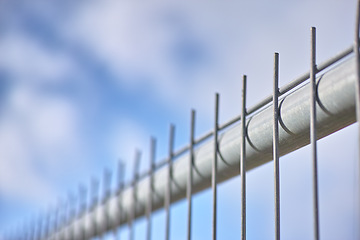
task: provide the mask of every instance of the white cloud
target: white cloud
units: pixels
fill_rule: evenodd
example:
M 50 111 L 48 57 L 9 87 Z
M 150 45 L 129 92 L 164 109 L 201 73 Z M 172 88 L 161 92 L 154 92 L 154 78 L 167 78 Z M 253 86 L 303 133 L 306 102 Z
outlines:
M 18 199 L 24 199 L 28 202 L 35 203 L 37 202 L 42 203 L 51 197 L 54 191 L 48 183 L 48 182 L 43 179 L 35 172 L 37 171 L 31 161 L 31 150 L 26 142 L 20 129 L 11 121 L 7 121 L 1 120 L 0 137 L 1 150 L 0 157 L 1 161 L 0 176 L 0 188 L 3 196 Z
M 175 2 L 153 1 L 144 3 L 111 0 L 99 1 L 94 0 L 81 6 L 73 17 L 68 19 L 62 30 L 69 39 L 81 42 L 117 74 L 122 88 L 139 88 L 143 85 L 152 86 L 148 91 L 153 91 L 153 96 L 165 100 L 164 104 L 175 106 L 186 111 L 193 106 L 210 116 L 212 112 L 213 93 L 218 91 L 225 95 L 224 111 L 226 118 L 232 115 L 235 102 L 239 101 L 242 74 L 249 74 L 249 103 L 253 104 L 271 93 L 273 54 L 276 50 L 280 52 L 281 80 L 282 84 L 290 81 L 308 68 L 309 42 L 309 27 L 318 24 L 320 50 L 328 57 L 347 47 L 348 43 L 343 39 L 352 39 L 348 35 L 349 30 L 346 26 L 336 33 L 331 26 L 336 26 L 341 19 L 342 25 L 348 26 L 351 19 L 345 9 L 354 9 L 351 2 L 345 3 L 336 1 L 316 3 L 315 6 L 310 0 L 299 4 L 290 4 L 285 1 L 279 1 L 275 3 L 245 2 L 232 1 L 228 2 L 188 1 Z M 187 37 L 197 42 L 208 51 L 205 56 L 209 62 L 192 73 L 187 75 L 179 72 L 179 63 L 168 55 L 179 40 Z M 342 41 L 329 41 L 340 36 Z M 323 11 L 323 4 L 327 4 L 327 10 Z
M 13 80 L 30 82 L 37 81 L 61 81 L 65 79 L 67 74 L 75 70 L 74 64 L 69 57 L 68 57 L 62 52 L 49 49 L 45 47 L 39 42 L 28 36 L 23 34 L 19 31 L 8 31 L 0 41 L 0 50 L 6 58 L 0 58 L 0 67 L 10 73 Z
M 69 101 L 59 97 L 43 96 L 37 93 L 36 89 L 31 88 L 31 86 L 18 84 L 20 86 L 15 87 L 7 102 L 9 111 L 5 113 L 14 118 L 14 122 L 20 125 L 24 134 L 29 138 L 30 142 L 28 144 L 39 150 L 40 154 L 45 153 L 44 158 L 50 160 L 55 158 L 53 156 L 63 155 L 64 151 L 73 152 L 79 147 L 79 132 L 79 117 L 73 104 Z
M 58 196 L 56 194 L 58 185 L 57 178 L 64 176 L 64 172 L 68 172 L 68 178 L 72 177 L 72 172 L 80 166 L 86 170 L 85 160 L 84 147 L 81 142 L 79 118 L 73 105 L 63 99 L 59 98 L 39 95 L 29 84 L 19 83 L 8 94 L 8 99 L 6 99 L 0 120 L 0 162 L 1 166 L 0 171 L 0 190 L 4 196 L 23 199 L 34 204 L 46 203 Z

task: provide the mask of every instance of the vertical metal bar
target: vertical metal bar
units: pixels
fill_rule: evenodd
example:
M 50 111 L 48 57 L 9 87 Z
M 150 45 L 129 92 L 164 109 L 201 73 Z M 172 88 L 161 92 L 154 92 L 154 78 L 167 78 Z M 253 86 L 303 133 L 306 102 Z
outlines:
M 111 170 L 107 169 L 104 169 L 103 178 L 103 205 L 108 200 L 111 194 L 111 180 L 112 174 Z
M 11 240 L 13 240 L 13 231 L 11 227 L 9 230 L 8 228 L 8 238 Z
M 240 164 L 241 184 L 241 237 L 242 240 L 246 240 L 246 96 L 247 80 L 247 76 L 245 75 L 243 76 L 242 87 L 242 101 L 241 122 L 241 136 L 240 157 Z
M 62 240 L 63 238 L 64 240 L 64 233 L 63 226 L 65 225 L 66 219 L 66 213 L 67 203 L 65 199 L 63 202 L 62 200 L 60 215 L 60 219 L 58 224 L 59 228 L 59 232 L 60 231 L 58 235 L 58 239 Z
M 19 239 L 20 238 L 22 234 L 21 233 L 21 228 L 19 223 L 18 222 L 14 228 L 16 233 L 15 234 L 15 239 Z
M 32 232 L 31 221 L 29 218 L 27 221 L 26 227 L 27 225 L 27 238 L 25 239 L 30 240 L 32 239 Z M 1 236 L 3 237 L 3 232 Z
M 168 166 L 167 184 L 165 200 L 166 222 L 166 230 L 165 239 L 168 240 L 170 239 L 170 208 L 171 198 L 171 194 L 172 188 L 171 190 L 172 178 L 172 169 L 173 155 L 174 143 L 175 131 L 175 127 L 172 123 L 170 126 L 169 149 Z
M 121 191 L 124 185 L 124 173 L 125 167 L 124 163 L 120 160 L 118 161 L 117 176 L 117 188 L 118 194 L 122 192 Z
M 360 42 L 359 44 L 360 24 L 360 0 L 358 1 L 357 10 L 356 23 L 355 30 L 354 49 L 355 56 L 356 62 L 356 75 L 357 79 L 356 84 L 356 111 L 357 121 L 360 121 L 360 53 L 359 48 Z M 360 126 L 359 128 L 359 141 L 360 139 Z M 360 156 L 359 156 L 359 160 L 360 158 Z M 359 152 L 360 155 L 360 152 L 359 150 Z M 359 148 L 360 151 L 360 147 Z
M 30 229 L 28 219 L 24 219 L 23 225 L 25 240 L 29 240 L 30 238 Z M 3 231 L 0 231 L 0 239 L 4 238 L 3 237 Z
M 213 199 L 213 203 L 212 208 L 213 206 L 212 227 L 212 240 L 216 240 L 217 226 L 217 165 L 218 145 L 218 133 L 219 103 L 219 95 L 220 94 L 216 93 L 215 98 L 215 109 L 214 136 L 214 157 L 212 163 L 212 187 Z
M 56 231 L 56 220 L 57 212 L 57 208 L 56 205 L 52 212 L 50 220 L 50 231 L 48 235 L 48 239 L 54 239 L 55 234 L 54 234 Z M 53 237 L 50 237 L 51 236 Z
M 8 229 L 8 234 L 7 234 L 9 239 L 12 240 L 13 238 L 13 233 L 12 229 Z
M 273 93 L 273 150 L 274 172 L 274 185 L 275 219 L 275 239 L 278 240 L 280 239 L 280 188 L 279 155 L 278 147 L 279 141 L 279 127 L 278 129 L 279 121 L 279 107 L 278 103 L 279 91 L 279 54 L 275 52 L 274 57 L 274 70 Z
M 356 86 L 355 84 L 356 90 L 356 116 L 358 124 L 358 156 L 359 168 L 360 166 L 360 54 L 359 47 L 360 21 L 360 0 L 358 0 L 357 6 L 356 21 L 355 29 L 354 50 L 356 62 Z M 358 212 L 358 222 L 358 226 L 360 223 L 360 212 Z M 360 202 L 360 190 L 358 190 L 358 202 Z M 358 229 L 357 235 L 358 233 L 358 237 L 360 237 L 360 233 Z M 360 206 L 358 206 L 358 211 L 360 211 Z M 360 174 L 358 172 L 358 179 Z M 360 169 L 357 170 L 360 171 Z
M 26 240 L 27 238 L 27 231 L 26 226 L 24 222 L 20 222 L 19 230 L 20 232 L 20 239 L 22 239 Z
M 65 203 L 63 213 L 63 224 L 62 222 L 63 227 L 67 225 L 69 217 L 68 212 L 69 212 L 70 204 L 68 200 L 65 200 Z M 67 233 L 64 229 L 62 232 L 62 239 L 66 239 L 67 237 Z
M 26 226 L 26 222 L 24 218 L 23 222 L 22 220 L 20 224 L 21 226 L 21 235 L 22 239 L 27 240 L 28 236 L 28 231 L 26 230 L 28 230 Z M 0 234 L 0 240 L 1 238 L 1 232 Z
M 26 224 L 26 220 L 24 220 L 21 225 L 22 225 L 22 235 L 24 240 L 27 240 L 28 238 L 29 232 L 28 234 L 28 229 Z M 0 238 L 1 240 L 1 235 L 2 235 L 0 232 Z
M 40 222 L 41 220 L 41 225 L 39 239 L 43 239 L 44 238 L 46 229 L 45 230 L 46 226 L 46 220 L 43 214 L 42 215 L 40 218 L 41 218 Z
M 18 239 L 25 239 L 26 235 L 25 237 L 25 231 L 23 230 L 25 230 L 22 225 L 20 221 L 18 227 Z
M 18 239 L 22 239 L 26 240 L 27 238 L 27 231 L 26 227 L 25 222 L 20 222 L 19 226 L 20 238 Z
M 108 205 L 108 199 L 110 198 L 111 192 L 111 179 L 112 175 L 111 170 L 107 169 L 104 169 L 103 178 L 103 197 L 102 201 L 103 209 L 104 212 L 103 212 L 105 219 L 104 228 L 105 226 L 105 231 L 102 232 L 105 232 L 101 235 L 101 239 L 103 239 L 105 234 L 105 233 L 109 227 L 109 222 Z
M 79 185 L 79 207 L 78 218 L 79 218 L 85 213 L 86 209 L 86 193 L 87 195 L 86 187 L 82 185 Z M 85 223 L 84 221 L 80 227 L 80 238 L 84 240 L 85 238 Z
M 34 217 L 32 221 L 32 240 L 36 240 L 37 227 L 35 226 L 37 225 L 36 222 L 36 217 Z
M 187 240 L 191 240 L 191 235 L 192 215 L 192 193 L 193 177 L 193 173 L 194 153 L 195 131 L 195 118 L 196 114 L 195 110 L 191 110 L 191 122 L 190 143 L 190 147 L 189 151 L 190 151 L 188 167 L 189 167 L 188 171 L 187 190 L 188 213 L 187 232 Z
M 22 224 L 18 223 L 15 229 L 16 231 L 16 239 L 20 239 L 22 236 L 23 235 L 21 225 Z
M 24 238 L 23 237 L 23 230 L 21 226 L 21 225 L 20 221 L 17 225 L 16 230 L 17 235 L 16 233 L 17 236 L 16 239 Z
M 59 224 L 60 210 L 60 203 L 58 203 L 56 207 L 54 219 L 54 228 L 53 232 L 54 234 L 54 238 L 52 238 L 56 240 L 59 239 L 59 231 L 58 233 L 59 228 Z
M 67 217 L 68 208 L 69 204 L 67 200 L 65 199 L 63 203 L 62 215 L 61 218 L 62 218 L 61 223 L 61 229 L 62 227 L 61 235 L 60 239 L 65 239 L 66 235 L 66 231 L 64 230 L 64 226 L 65 226 L 67 222 L 67 218 L 68 216 Z
M 98 235 L 97 234 L 97 222 L 96 215 L 97 215 L 95 211 L 98 204 L 98 197 L 99 185 L 99 181 L 95 178 L 93 177 L 91 180 L 91 204 L 90 211 L 92 211 L 93 212 L 92 217 L 92 228 L 93 230 L 91 235 L 94 236 Z
M 29 238 L 27 239 L 32 240 L 34 239 L 34 231 L 33 222 L 31 218 L 30 217 L 29 228 Z
M 55 213 L 54 209 L 52 210 L 50 210 L 49 215 L 49 223 L 47 235 L 46 239 L 50 239 L 50 235 L 51 237 L 53 230 L 54 232 L 54 213 Z
M 133 177 L 133 181 L 132 186 L 133 184 L 132 204 L 132 208 L 130 212 L 129 221 L 129 240 L 133 240 L 134 239 L 133 222 L 135 218 L 136 210 L 137 197 L 136 192 L 137 183 L 138 179 L 141 154 L 142 153 L 138 150 L 137 149 L 135 155 L 134 172 Z
M 23 238 L 24 240 L 28 240 L 29 239 L 30 231 L 28 224 L 27 218 L 26 220 L 25 218 L 22 222 L 22 226 Z M 0 232 L 0 239 L 2 239 L 3 235 L 2 237 L 2 232 Z
M 33 232 L 34 228 L 33 230 L 32 218 L 30 217 L 28 225 L 29 231 L 29 233 L 28 240 L 33 240 Z
M 42 215 L 42 222 L 43 222 L 42 226 L 41 239 L 45 238 L 46 237 L 47 225 L 47 215 L 48 214 L 44 213 Z M 17 230 L 15 228 L 15 230 L 17 234 Z
M 150 159 L 149 178 L 149 189 L 148 200 L 146 216 L 147 218 L 147 230 L 146 239 L 149 240 L 151 239 L 151 234 L 152 222 L 151 218 L 153 199 L 153 173 L 155 168 L 155 164 L 156 144 L 156 139 L 152 137 L 150 143 Z
M 39 217 L 37 224 L 37 230 L 36 239 L 41 239 L 42 224 L 42 220 L 40 214 Z
M 318 184 L 317 155 L 317 151 L 316 120 L 316 74 L 317 70 L 316 61 L 316 31 L 315 27 L 311 27 L 311 59 L 310 80 L 311 88 L 310 121 L 310 133 L 312 153 L 313 175 L 313 192 L 314 228 L 314 239 L 319 240 L 319 222 L 318 189 Z
M 50 229 L 50 222 L 51 212 L 50 208 L 46 214 L 45 212 L 45 217 L 44 215 L 45 221 L 44 234 L 44 238 L 47 239 L 48 235 L 49 237 Z
M 16 234 L 15 235 L 15 239 L 19 239 L 21 237 L 22 233 L 21 232 L 21 228 L 19 223 L 17 223 L 15 227 L 14 226 Z
M 68 222 L 69 228 L 69 239 L 74 239 L 74 225 L 73 227 L 72 223 L 75 217 L 75 198 L 71 192 L 68 193 L 69 205 L 69 218 Z
M 121 222 L 122 214 L 122 193 L 124 186 L 124 171 L 125 167 L 123 162 L 119 160 L 118 164 L 117 173 L 117 193 L 116 193 L 118 197 L 118 224 L 122 223 Z M 119 228 L 115 227 L 113 232 L 114 234 L 114 238 L 118 240 L 121 238 L 118 236 L 119 232 Z
M 66 211 L 67 209 L 66 216 L 66 221 L 64 225 L 69 226 L 71 221 L 71 202 L 69 198 L 69 194 L 68 196 L 67 201 L 67 207 Z M 69 228 L 66 228 L 66 232 L 65 230 L 64 233 L 65 239 L 70 239 L 70 232 Z

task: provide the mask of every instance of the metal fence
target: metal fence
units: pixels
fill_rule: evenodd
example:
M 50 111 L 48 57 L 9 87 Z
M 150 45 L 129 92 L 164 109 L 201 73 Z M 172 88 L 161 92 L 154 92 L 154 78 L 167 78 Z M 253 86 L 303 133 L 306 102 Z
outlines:
M 104 173 L 102 198 L 99 200 L 99 181 L 92 178 L 89 194 L 85 186 L 79 187 L 79 202 L 74 206 L 74 196 L 69 196 L 69 201 L 62 203 L 53 211 L 46 214 L 41 218 L 27 223 L 21 230 L 8 234 L 4 237 L 9 240 L 18 239 L 34 240 L 41 239 L 89 239 L 95 237 L 101 237 L 112 231 L 116 237 L 119 226 L 128 225 L 130 239 L 134 239 L 134 223 L 138 217 L 145 216 L 147 221 L 146 239 L 151 240 L 152 222 L 152 214 L 155 210 L 163 208 L 166 212 L 165 225 L 165 239 L 170 239 L 170 205 L 185 197 L 187 201 L 187 239 L 191 239 L 192 223 L 192 198 L 195 193 L 211 187 L 212 191 L 212 239 L 216 240 L 217 230 L 217 184 L 241 174 L 241 224 L 241 235 L 236 238 L 246 239 L 246 172 L 272 160 L 274 165 L 274 201 L 275 217 L 274 221 L 275 239 L 280 239 L 280 190 L 279 157 L 311 143 L 312 157 L 312 171 L 314 239 L 319 239 L 319 215 L 317 151 L 317 140 L 348 126 L 360 119 L 360 90 L 359 17 L 358 12 L 354 45 L 323 63 L 316 64 L 316 29 L 311 27 L 310 71 L 296 79 L 289 84 L 279 88 L 278 84 L 279 74 L 279 53 L 274 53 L 274 71 L 273 94 L 249 109 L 246 104 L 246 85 L 247 77 L 243 75 L 242 101 L 238 109 L 241 115 L 223 124 L 219 124 L 219 94 L 215 94 L 214 129 L 200 138 L 195 137 L 196 112 L 191 110 L 189 144 L 179 150 L 174 150 L 175 126 L 171 125 L 170 129 L 168 157 L 156 165 L 156 140 L 151 137 L 150 164 L 148 172 L 139 174 L 141 152 L 137 151 L 135 155 L 135 163 L 132 182 L 124 183 L 125 164 L 119 162 L 117 173 L 117 189 L 114 193 L 110 190 L 111 180 L 111 171 L 107 170 Z

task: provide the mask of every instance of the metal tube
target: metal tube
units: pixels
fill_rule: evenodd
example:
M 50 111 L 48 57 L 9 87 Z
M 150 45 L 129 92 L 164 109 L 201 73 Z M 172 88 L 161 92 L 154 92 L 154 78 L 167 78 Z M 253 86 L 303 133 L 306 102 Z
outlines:
M 333 57 L 320 64 L 319 63 L 318 70 L 319 72 L 324 70 L 330 66 L 341 60 L 353 52 L 353 48 L 352 46 L 339 53 Z M 286 93 L 299 85 L 307 80 L 310 76 L 310 72 L 307 72 L 299 77 L 292 81 L 288 84 L 284 86 L 279 89 L 279 94 L 282 95 Z M 257 104 L 252 107 L 248 110 L 248 114 L 251 114 L 263 107 L 267 104 L 271 102 L 272 98 L 272 96 L 268 96 Z
M 243 76 L 242 87 L 242 100 L 241 121 L 241 134 L 240 155 L 240 165 L 241 185 L 241 238 L 242 240 L 246 240 L 246 97 L 247 79 L 246 75 Z
M 279 104 L 278 106 L 279 89 L 278 85 L 279 79 L 279 54 L 275 52 L 274 59 L 274 71 L 273 94 L 273 150 L 274 172 L 274 185 L 275 219 L 275 239 L 278 240 L 280 239 L 280 187 L 279 166 L 279 153 L 278 149 L 279 141 Z
M 188 167 L 187 191 L 187 195 L 186 193 L 188 205 L 187 211 L 188 215 L 187 228 L 187 240 L 191 240 L 191 234 L 192 214 L 192 195 L 193 175 L 193 169 L 194 153 L 194 149 L 195 129 L 195 117 L 196 113 L 194 109 L 191 111 L 190 140 L 190 153 Z
M 319 77 L 321 78 L 318 84 L 318 99 L 325 110 L 319 108 L 317 114 L 317 139 L 322 138 L 334 132 L 355 122 L 355 70 L 356 72 L 353 56 Z M 279 157 L 307 145 L 310 141 L 309 135 L 310 123 L 309 119 L 310 107 L 310 84 L 307 84 L 288 95 L 282 100 L 281 113 L 282 121 L 291 134 L 279 126 Z M 273 108 L 269 107 L 253 114 L 249 120 L 247 126 L 246 157 L 246 170 L 249 171 L 272 160 Z M 239 150 L 241 142 L 241 124 L 236 124 L 226 129 L 218 138 L 218 147 L 231 168 L 220 160 L 218 164 L 218 177 L 217 182 L 221 182 L 239 174 Z M 203 190 L 211 186 L 212 163 L 214 155 L 214 139 L 208 139 L 197 146 L 194 152 L 194 166 L 200 173 L 193 175 L 193 194 Z M 173 162 L 173 180 L 179 187 L 173 189 L 171 203 L 186 197 L 186 188 L 188 172 L 189 154 L 180 156 Z M 154 177 L 154 190 L 159 196 L 153 200 L 153 211 L 163 207 L 165 195 L 167 168 L 156 170 Z M 119 225 L 126 223 L 126 216 L 131 211 L 132 201 L 132 188 L 126 188 L 123 193 L 122 209 L 123 213 Z M 146 205 L 148 193 L 149 178 L 143 178 L 137 185 L 137 204 Z M 118 197 L 109 200 L 111 219 L 118 219 Z M 95 210 L 89 212 L 84 216 L 76 221 L 88 221 L 94 216 Z M 141 208 L 137 208 L 135 217 L 143 216 L 146 212 Z M 90 234 L 92 225 L 86 224 L 87 238 L 96 236 Z M 101 218 L 97 217 L 97 224 L 103 224 Z M 97 206 L 101 209 L 104 206 Z
M 318 188 L 317 152 L 317 140 L 316 131 L 317 131 L 316 127 L 317 122 L 316 109 L 316 71 L 317 73 L 316 66 L 316 31 L 315 27 L 311 27 L 311 59 L 310 82 L 310 92 L 311 90 L 310 99 L 310 133 L 312 153 L 313 175 L 313 189 L 314 221 L 314 239 L 319 240 L 319 223 Z
M 171 197 L 172 187 L 171 189 L 172 181 L 172 169 L 173 155 L 175 131 L 175 127 L 174 125 L 170 125 L 170 129 L 169 146 L 168 168 L 167 179 L 166 195 L 165 196 L 164 206 L 166 213 L 166 227 L 165 240 L 169 240 L 170 236 L 170 211 Z
M 217 165 L 218 145 L 218 121 L 219 115 L 218 117 L 219 107 L 219 95 L 220 94 L 216 93 L 215 98 L 215 108 L 214 135 L 214 142 L 213 140 L 214 146 L 214 155 L 212 163 L 212 172 L 211 177 L 212 175 L 211 181 L 213 198 L 213 202 L 212 208 L 213 206 L 212 227 L 212 240 L 216 240 L 217 220 Z

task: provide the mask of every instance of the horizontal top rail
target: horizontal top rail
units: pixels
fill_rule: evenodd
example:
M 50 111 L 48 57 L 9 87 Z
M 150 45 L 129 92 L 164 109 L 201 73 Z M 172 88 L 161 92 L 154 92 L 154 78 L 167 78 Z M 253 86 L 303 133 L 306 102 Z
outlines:
M 319 64 L 317 68 L 317 72 L 320 72 L 324 70 L 348 56 L 355 50 L 352 44 L 351 46 L 342 51 L 331 58 Z M 295 88 L 310 78 L 310 71 L 308 71 L 284 86 L 279 89 L 279 96 L 282 96 Z M 272 95 L 268 96 L 247 110 L 247 116 L 250 116 L 272 102 Z M 241 120 L 240 114 L 239 115 L 224 123 L 219 126 L 219 131 L 223 130 Z M 215 134 L 211 131 L 194 140 L 194 147 L 200 144 L 209 139 Z M 176 158 L 190 150 L 190 145 L 185 145 L 185 146 L 174 152 L 173 158 L 176 160 Z M 168 159 L 164 159 L 156 164 L 154 170 L 155 171 L 165 166 L 166 166 Z M 145 171 L 139 175 L 139 180 L 149 176 L 150 171 Z M 125 188 L 133 186 L 132 185 L 131 181 L 125 184 Z

